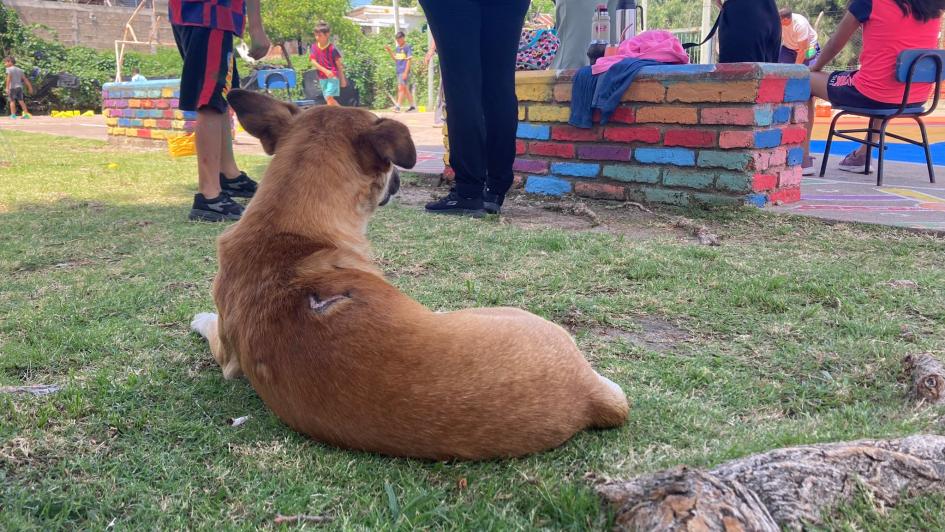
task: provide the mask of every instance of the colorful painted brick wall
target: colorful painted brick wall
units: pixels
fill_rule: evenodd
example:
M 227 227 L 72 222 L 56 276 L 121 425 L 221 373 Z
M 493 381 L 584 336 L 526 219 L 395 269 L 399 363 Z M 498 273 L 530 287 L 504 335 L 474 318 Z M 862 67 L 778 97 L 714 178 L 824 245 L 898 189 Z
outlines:
M 808 69 L 793 65 L 743 63 L 722 65 L 688 65 L 647 67 L 636 79 L 607 125 L 582 130 L 566 125 L 570 112 L 573 71 L 518 72 L 515 85 L 520 103 L 515 173 L 517 182 L 529 193 L 557 196 L 568 193 L 588 197 L 687 205 L 701 205 L 790 203 L 800 199 L 802 144 L 805 138 L 809 92 Z
M 121 142 L 130 139 L 142 139 L 147 144 L 149 140 L 157 147 L 163 147 L 166 143 L 166 139 L 183 135 L 193 131 L 197 113 L 178 110 L 179 86 L 179 79 L 139 82 L 108 83 L 103 86 L 103 112 L 108 129 L 109 141 Z

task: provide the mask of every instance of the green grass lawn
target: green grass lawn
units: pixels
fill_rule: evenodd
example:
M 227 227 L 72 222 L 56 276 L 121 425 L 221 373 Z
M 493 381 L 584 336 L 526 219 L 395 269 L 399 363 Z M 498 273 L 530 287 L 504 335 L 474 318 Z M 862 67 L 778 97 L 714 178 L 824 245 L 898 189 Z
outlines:
M 901 357 L 911 352 L 945 351 L 945 241 L 889 228 L 841 225 L 746 210 L 729 215 L 693 213 L 723 238 L 722 247 L 701 247 L 674 229 L 651 220 L 639 235 L 523 228 L 495 222 L 429 216 L 414 207 L 395 204 L 380 210 L 369 231 L 379 262 L 400 289 L 435 310 L 450 310 L 479 305 L 516 305 L 572 327 L 591 364 L 624 387 L 633 404 L 629 422 L 622 429 L 581 433 L 561 448 L 528 458 L 486 463 L 432 463 L 387 458 L 326 447 L 292 432 L 267 411 L 245 380 L 224 381 L 204 342 L 187 329 L 193 313 L 211 310 L 210 284 L 216 269 L 214 239 L 225 226 L 186 222 L 195 183 L 193 158 L 173 160 L 165 152 L 137 153 L 94 142 L 4 131 L 17 158 L 0 169 L 0 385 L 57 384 L 64 390 L 46 397 L 0 394 L 0 529 L 103 529 L 114 521 L 116 529 L 217 529 L 271 527 L 276 514 L 329 515 L 334 529 L 590 529 L 607 527 L 612 520 L 583 478 L 587 472 L 627 477 L 683 464 L 702 467 L 779 446 L 942 431 L 942 411 L 913 409 L 904 399 L 899 377 Z M 944 498 L 926 496 L 892 510 L 877 510 L 864 497 L 834 512 L 828 527 L 864 530 L 945 529 Z M 254 175 L 261 175 L 267 159 L 247 156 L 240 163 Z M 887 283 L 901 279 L 915 280 L 916 288 L 894 288 Z M 252 416 L 239 428 L 226 425 L 227 417 Z

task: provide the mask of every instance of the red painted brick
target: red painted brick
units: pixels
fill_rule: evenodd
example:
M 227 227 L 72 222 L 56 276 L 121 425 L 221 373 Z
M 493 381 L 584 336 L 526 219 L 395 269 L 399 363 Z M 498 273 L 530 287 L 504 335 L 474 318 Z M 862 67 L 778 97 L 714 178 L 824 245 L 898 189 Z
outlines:
M 660 142 L 660 130 L 655 127 L 607 127 L 604 131 L 604 138 L 607 140 L 621 142 L 638 142 L 654 144 Z
M 777 176 L 768 174 L 755 174 L 753 178 L 752 187 L 755 192 L 763 192 L 775 188 L 777 185 Z
M 783 204 L 796 202 L 800 200 L 801 194 L 800 187 L 794 188 L 785 188 L 772 192 L 768 195 L 768 199 L 771 204 Z
M 150 138 L 151 136 L 151 130 L 149 129 L 138 129 L 137 132 L 137 137 L 146 138 Z
M 784 95 L 787 81 L 786 79 L 768 78 L 762 80 L 759 87 L 758 96 L 756 101 L 759 103 L 779 103 L 784 101 Z
M 782 129 L 782 144 L 799 144 L 805 141 L 807 137 L 807 129 L 804 127 L 795 126 Z
M 145 99 L 140 101 L 140 107 L 144 109 L 149 109 L 154 107 L 154 100 L 149 99 Z
M 600 183 L 594 183 L 578 181 L 574 183 L 574 193 L 579 196 L 600 199 L 609 199 L 622 201 L 626 199 L 626 191 L 624 187 L 610 184 Z
M 714 147 L 716 143 L 716 132 L 707 130 L 683 129 L 667 130 L 664 135 L 664 140 L 663 142 L 665 146 L 700 147 Z
M 573 144 L 549 142 L 530 142 L 528 148 L 531 155 L 545 156 L 565 158 L 573 158 L 575 155 L 575 149 Z
M 627 107 L 618 107 L 611 116 L 610 121 L 620 123 L 631 124 L 635 122 L 635 113 L 633 108 Z
M 155 106 L 156 108 L 163 109 L 167 109 L 170 107 L 169 102 L 167 99 L 161 99 L 156 101 Z
M 170 119 L 174 119 L 175 115 L 174 110 L 166 110 L 162 112 L 162 114 L 163 118 Z
M 526 145 L 525 141 L 521 140 L 516 140 L 516 155 L 522 155 L 526 153 Z
M 751 107 L 743 107 L 741 108 L 705 108 L 701 110 L 701 124 L 722 125 L 754 125 L 755 120 L 754 111 Z
M 756 65 L 751 63 L 729 63 L 725 64 L 717 64 L 712 78 L 717 78 L 729 80 L 734 79 L 750 79 L 755 72 L 760 68 Z
M 553 140 L 576 141 L 594 141 L 601 139 L 601 132 L 600 128 L 585 129 L 577 128 L 570 126 L 553 126 L 551 135 Z
M 754 137 L 754 133 L 751 131 L 724 131 L 720 133 L 719 146 L 726 149 L 735 148 L 747 148 L 752 146 Z
M 156 123 L 156 127 L 160 129 L 172 129 L 172 121 L 170 120 L 157 120 Z

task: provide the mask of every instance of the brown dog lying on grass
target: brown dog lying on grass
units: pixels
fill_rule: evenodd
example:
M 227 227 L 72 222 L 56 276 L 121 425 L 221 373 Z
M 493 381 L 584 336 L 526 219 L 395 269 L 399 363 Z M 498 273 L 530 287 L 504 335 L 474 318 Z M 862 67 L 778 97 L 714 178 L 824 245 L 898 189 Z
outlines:
M 297 107 L 256 93 L 233 90 L 228 99 L 247 132 L 257 137 L 273 158 L 255 196 L 239 222 L 225 231 L 218 240 L 219 271 L 212 290 L 218 314 L 197 314 L 191 326 L 209 340 L 211 350 L 228 380 L 244 373 L 267 406 L 292 428 L 327 444 L 397 456 L 436 459 L 482 459 L 523 455 L 559 446 L 578 431 L 591 427 L 614 427 L 625 423 L 629 405 L 620 387 L 595 372 L 564 329 L 533 314 L 515 308 L 479 308 L 446 313 L 432 312 L 393 287 L 373 264 L 365 231 L 372 212 L 400 188 L 395 165 L 413 167 L 417 153 L 406 125 L 354 108 L 318 107 L 301 112 Z

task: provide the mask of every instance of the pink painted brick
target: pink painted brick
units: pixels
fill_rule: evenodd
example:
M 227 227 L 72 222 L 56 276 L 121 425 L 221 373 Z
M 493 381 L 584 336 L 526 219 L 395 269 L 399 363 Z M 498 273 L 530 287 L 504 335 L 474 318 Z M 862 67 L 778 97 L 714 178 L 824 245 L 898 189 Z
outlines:
M 784 101 L 784 97 L 787 79 L 767 78 L 762 80 L 759 86 L 758 96 L 756 101 L 759 103 L 779 103 Z
M 714 147 L 716 140 L 716 132 L 708 130 L 684 129 L 667 130 L 664 135 L 664 146 L 695 147 Z
M 518 158 L 514 160 L 513 171 L 527 173 L 547 173 L 549 166 L 549 162 L 541 160 L 523 159 Z
M 516 140 L 516 155 L 522 155 L 526 153 L 526 145 L 525 141 L 521 140 Z
M 620 142 L 638 142 L 654 144 L 660 142 L 660 130 L 655 127 L 607 127 L 604 132 L 604 137 L 606 140 Z
M 761 192 L 773 189 L 777 186 L 778 177 L 776 175 L 766 174 L 759 174 L 761 173 L 753 175 L 752 186 L 753 191 L 757 192 Z
M 168 101 L 171 108 L 175 109 L 179 108 L 179 99 L 172 99 Z
M 735 148 L 748 148 L 752 146 L 754 135 L 753 131 L 724 131 L 720 133 L 719 146 L 726 149 Z
M 787 148 L 782 147 L 772 150 L 769 161 L 769 166 L 782 166 L 786 164 L 787 160 Z
M 807 131 L 806 127 L 796 126 L 784 128 L 782 131 L 782 144 L 799 144 L 805 141 L 807 137 Z
M 748 106 L 744 108 L 705 108 L 701 110 L 700 124 L 721 125 L 754 125 L 755 119 L 754 110 Z
M 588 160 L 630 161 L 631 149 L 627 146 L 612 146 L 591 144 L 593 145 L 585 145 L 577 147 L 578 158 Z
M 170 106 L 169 100 L 165 99 L 158 99 L 160 100 L 155 100 L 155 108 L 162 109 L 168 109 Z
M 770 164 L 771 152 L 764 150 L 756 150 L 751 152 L 752 161 L 753 161 L 752 167 L 754 170 L 761 171 L 767 170 L 772 165 Z
M 809 109 L 806 103 L 796 104 L 794 107 L 794 123 L 802 124 L 806 124 L 809 120 Z
M 193 131 L 195 127 L 196 121 L 190 120 L 184 122 L 184 130 L 188 132 L 189 132 Z
M 793 187 L 799 187 L 802 179 L 802 171 L 800 166 L 794 166 L 789 169 L 783 170 L 778 173 L 778 188 Z

